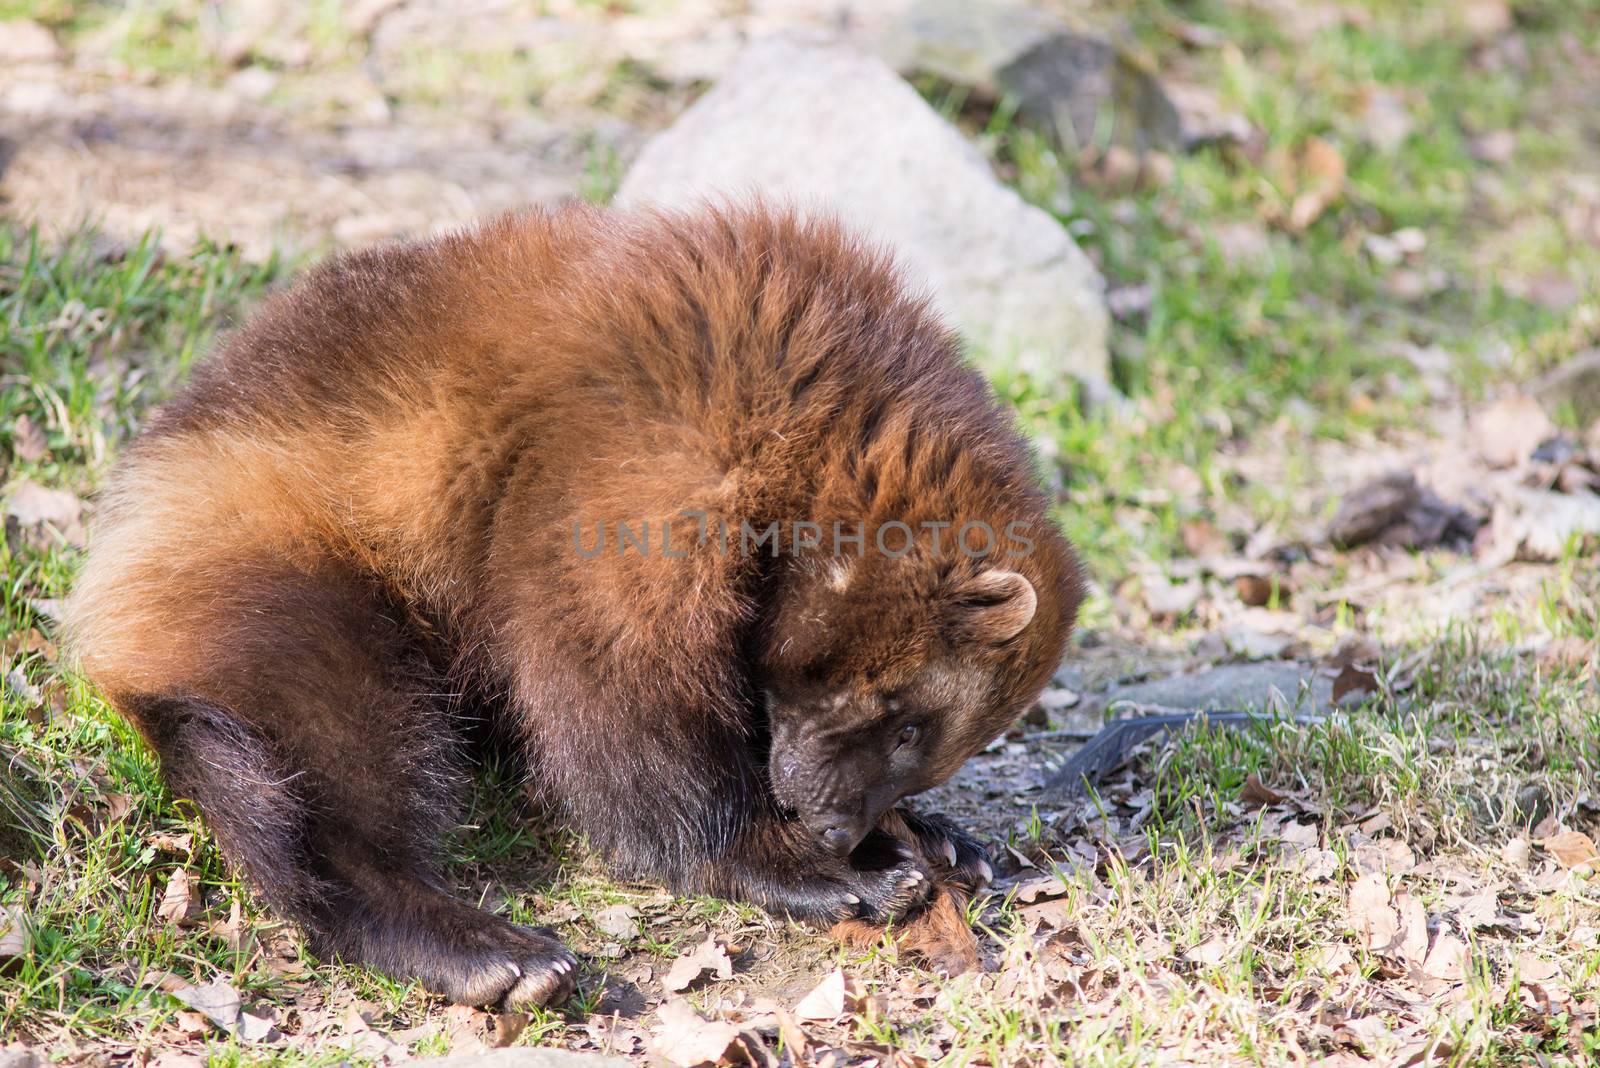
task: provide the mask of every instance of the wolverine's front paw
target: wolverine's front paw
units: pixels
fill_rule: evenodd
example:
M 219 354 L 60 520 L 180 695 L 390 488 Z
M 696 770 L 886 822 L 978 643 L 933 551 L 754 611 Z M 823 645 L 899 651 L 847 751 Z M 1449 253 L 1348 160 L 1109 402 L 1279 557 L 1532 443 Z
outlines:
M 926 901 L 933 887 L 933 875 L 909 846 L 885 834 L 875 831 L 867 837 L 845 861 L 846 867 L 834 876 L 841 888 L 837 910 L 830 919 L 859 919 L 877 923 L 888 923 L 900 918 Z
M 993 882 L 994 874 L 990 854 L 984 845 L 964 829 L 945 816 L 933 813 L 924 814 L 900 807 L 895 813 L 905 825 L 926 858 L 942 869 L 940 873 L 969 893 L 973 893 Z

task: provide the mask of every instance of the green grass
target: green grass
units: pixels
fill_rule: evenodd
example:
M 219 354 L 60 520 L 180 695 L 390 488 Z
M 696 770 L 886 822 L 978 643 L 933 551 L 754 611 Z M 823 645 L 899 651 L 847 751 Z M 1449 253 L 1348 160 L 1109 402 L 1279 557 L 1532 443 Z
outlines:
M 1563 37 L 1593 54 L 1600 45 L 1600 3 L 1519 2 L 1519 33 L 1539 63 L 1483 69 L 1483 47 L 1449 23 L 1446 3 L 1365 3 L 1367 17 L 1299 41 L 1243 4 L 1132 0 L 1120 6 L 1134 38 L 1159 61 L 1180 59 L 1261 131 L 1260 144 L 1208 148 L 1174 160 L 1172 181 L 1158 187 L 1108 188 L 1011 117 L 944 99 L 1024 193 L 1072 227 L 1114 288 L 1148 286 L 1149 306 L 1113 325 L 1114 384 L 1124 399 L 1099 407 L 1013 380 L 998 387 L 1062 463 L 1060 517 L 1102 588 L 1084 614 L 1089 630 L 1115 631 L 1121 618 L 1111 590 L 1137 563 L 1181 556 L 1181 524 L 1241 509 L 1258 523 L 1303 521 L 1319 502 L 1311 445 L 1370 442 L 1418 422 L 1434 387 L 1400 353 L 1437 345 L 1453 357 L 1448 386 L 1470 401 L 1505 378 L 1532 374 L 1595 342 L 1600 249 L 1559 226 L 1563 174 L 1595 172 L 1594 124 L 1566 101 L 1585 76 L 1561 59 Z M 1260 1065 L 1292 1061 L 1308 1024 L 1307 998 L 1357 998 L 1357 986 L 1390 981 L 1367 955 L 1335 977 L 1318 970 L 1319 951 L 1353 944 L 1343 905 L 1355 853 L 1343 829 L 1380 813 L 1420 859 L 1506 881 L 1499 854 L 1546 811 L 1582 814 L 1600 770 L 1600 714 L 1593 669 L 1551 669 L 1513 648 L 1530 634 L 1600 639 L 1593 545 L 1574 543 L 1529 599 L 1500 605 L 1394 655 L 1421 652 L 1407 678 L 1325 725 L 1189 733 L 1140 755 L 1134 780 L 1150 792 L 1143 824 L 1100 836 L 1041 806 L 1011 842 L 1040 861 L 1060 860 L 1073 922 L 1053 943 L 1068 956 L 1049 959 L 1029 947 L 1027 906 L 992 902 L 974 909 L 1011 956 L 1001 974 L 940 984 L 937 1003 L 898 1003 L 894 949 L 834 955 L 867 974 L 895 1011 L 863 1026 L 850 1040 L 939 1056 L 951 1027 L 967 1036 L 946 1063 L 1136 1065 L 1219 1050 Z M 164 792 L 151 754 L 51 650 L 45 610 L 71 586 L 78 550 L 11 532 L 0 547 L 0 676 L 16 668 L 43 700 L 0 685 L 0 901 L 27 914 L 31 952 L 0 971 L 0 1036 L 151 1044 L 170 1034 L 181 1005 L 147 981 L 159 973 L 232 982 L 248 997 L 284 1008 L 371 1002 L 389 1030 L 439 1018 L 440 1009 L 413 986 L 305 956 L 227 871 L 194 811 Z M 293 273 L 283 264 L 251 265 L 220 246 L 164 253 L 155 237 L 121 248 L 88 230 L 59 244 L 0 221 L 0 467 L 6 492 L 24 479 L 87 496 L 129 436 L 221 330 Z M 522 1042 L 563 1041 L 598 1004 L 610 944 L 663 961 L 716 931 L 826 960 L 829 954 L 750 910 L 608 881 L 579 843 L 531 818 L 503 773 L 488 774 L 450 859 L 457 886 L 521 922 L 550 922 L 591 956 L 585 998 L 564 1013 L 535 1013 Z M 1600 926 L 1593 879 L 1546 894 L 1507 890 L 1507 907 L 1541 918 L 1541 933 L 1475 932 L 1473 973 L 1452 1023 L 1452 1064 L 1592 1063 L 1597 1043 L 1528 1008 L 1511 976 L 1524 949 L 1558 957 L 1575 998 L 1600 996 L 1600 951 L 1575 935 Z M 121 60 L 158 76 L 220 76 L 176 4 L 0 4 L 0 14 L 42 18 L 70 38 L 114 28 Z M 1309 879 L 1256 812 L 1236 811 L 1250 774 L 1301 796 L 1344 877 Z M 1314 136 L 1335 146 L 1349 169 L 1344 194 L 1302 233 L 1283 227 L 1293 159 Z M 1424 296 L 1397 294 L 1366 241 L 1409 226 L 1427 235 L 1417 268 L 1443 271 L 1445 286 Z M 1412 134 L 1390 152 L 1365 143 L 1358 102 L 1375 85 L 1405 96 L 1416 118 Z M 1577 306 L 1556 311 L 1517 295 L 1514 281 L 1555 264 L 1587 286 Z M 525 101 L 548 89 L 549 72 L 507 55 L 477 71 L 506 100 Z M 211 1036 L 211 1064 L 333 1065 L 339 1052 L 261 1051 Z M 163 892 L 179 869 L 202 888 L 206 922 L 178 929 L 155 915 Z M 413 65 L 415 104 L 451 104 L 462 56 Z M 1176 17 L 1218 28 L 1229 45 L 1183 56 L 1163 27 Z M 1253 451 L 1283 456 L 1282 480 L 1242 482 L 1228 460 Z M 597 931 L 594 912 L 625 901 L 645 913 L 631 940 Z M 582 192 L 605 201 L 621 173 L 616 157 L 596 148 Z M 1473 156 L 1475 137 L 1511 130 L 1517 153 L 1499 166 Z M 1442 874 L 1408 882 L 1433 911 L 1453 887 Z M 1238 226 L 1259 237 L 1261 254 L 1229 259 L 1225 235 Z M 47 455 L 26 460 L 17 451 L 22 418 L 43 432 Z M 351 46 L 330 23 L 312 34 L 325 58 Z M 242 937 L 207 929 L 239 906 Z M 1073 866 L 1072 841 L 1101 857 L 1093 872 Z M 1182 956 L 1214 938 L 1225 944 L 1215 958 Z M 445 1052 L 438 1034 L 419 1039 L 417 1053 Z M 1149 631 L 1140 638 L 1169 645 L 1186 634 Z M 1356 624 L 1341 611 L 1328 630 L 1345 634 Z

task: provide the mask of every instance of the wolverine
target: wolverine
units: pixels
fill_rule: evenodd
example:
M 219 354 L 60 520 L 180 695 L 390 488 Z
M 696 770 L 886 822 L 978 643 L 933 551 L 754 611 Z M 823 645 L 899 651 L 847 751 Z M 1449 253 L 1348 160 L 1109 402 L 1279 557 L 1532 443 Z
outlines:
M 948 820 L 902 803 L 948 778 L 1034 701 L 1059 661 L 1081 597 L 1077 563 L 1051 521 L 1015 420 L 887 256 L 831 222 L 763 205 L 719 205 L 678 213 L 575 207 L 507 216 L 466 232 L 336 256 L 269 301 L 209 357 L 130 445 L 101 495 L 88 556 L 67 611 L 80 668 L 155 749 L 172 793 L 197 805 L 222 850 L 274 910 L 299 922 L 314 952 L 366 965 L 466 1004 L 553 1005 L 574 992 L 577 960 L 549 930 L 516 925 L 455 897 L 440 868 L 441 845 L 457 826 L 484 725 L 513 748 L 533 791 L 622 874 L 750 903 L 798 921 L 886 923 L 915 914 L 939 879 L 977 883 L 991 874 L 983 846 Z

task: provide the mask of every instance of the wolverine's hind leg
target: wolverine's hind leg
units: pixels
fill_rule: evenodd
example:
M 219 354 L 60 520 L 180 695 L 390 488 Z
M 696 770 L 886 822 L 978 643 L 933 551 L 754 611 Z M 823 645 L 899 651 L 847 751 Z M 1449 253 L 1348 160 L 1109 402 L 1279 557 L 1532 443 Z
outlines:
M 450 895 L 435 861 L 442 837 L 455 825 L 457 797 L 466 782 L 441 685 L 380 593 L 357 576 L 331 566 L 311 570 L 260 566 L 232 572 L 225 592 L 199 600 L 208 605 L 206 627 L 180 626 L 181 639 L 200 646 L 181 679 L 156 692 L 116 695 L 117 703 L 139 723 L 158 751 L 175 794 L 195 800 L 228 857 L 244 869 L 271 904 L 303 924 L 316 951 L 372 966 L 463 1003 L 543 1004 L 562 999 L 572 991 L 577 962 L 552 935 L 507 923 Z

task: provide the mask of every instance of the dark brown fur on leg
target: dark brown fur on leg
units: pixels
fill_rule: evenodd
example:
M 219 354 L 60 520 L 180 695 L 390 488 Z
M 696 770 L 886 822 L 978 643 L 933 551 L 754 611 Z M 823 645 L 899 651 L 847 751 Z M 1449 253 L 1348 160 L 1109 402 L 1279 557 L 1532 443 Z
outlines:
M 435 853 L 454 821 L 456 795 L 464 783 L 439 679 L 375 590 L 338 568 L 301 569 L 268 565 L 243 573 L 229 597 L 237 602 L 237 625 L 210 637 L 212 694 L 135 695 L 118 701 L 125 712 L 148 731 L 175 791 L 199 804 L 226 855 L 243 867 L 270 902 L 305 926 L 315 951 L 420 980 L 425 987 L 462 1003 L 546 1004 L 571 994 L 576 960 L 551 934 L 513 925 L 450 896 L 436 872 Z

